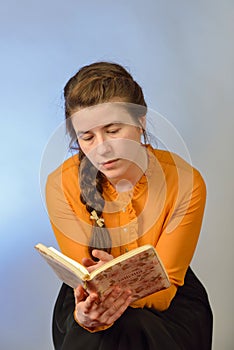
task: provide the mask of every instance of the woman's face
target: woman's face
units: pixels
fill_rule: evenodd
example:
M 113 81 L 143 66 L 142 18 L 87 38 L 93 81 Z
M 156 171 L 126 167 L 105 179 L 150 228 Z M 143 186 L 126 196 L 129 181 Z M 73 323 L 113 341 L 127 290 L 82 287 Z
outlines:
M 72 122 L 76 133 L 80 148 L 98 170 L 100 170 L 113 184 L 117 184 L 119 181 L 124 180 L 130 181 L 132 184 L 137 181 L 136 177 L 141 173 L 145 171 L 145 153 L 141 144 L 141 137 L 142 129 L 132 118 L 122 104 L 116 103 L 106 103 L 84 109 L 72 115 Z M 144 123 L 144 117 L 140 117 L 139 123 Z

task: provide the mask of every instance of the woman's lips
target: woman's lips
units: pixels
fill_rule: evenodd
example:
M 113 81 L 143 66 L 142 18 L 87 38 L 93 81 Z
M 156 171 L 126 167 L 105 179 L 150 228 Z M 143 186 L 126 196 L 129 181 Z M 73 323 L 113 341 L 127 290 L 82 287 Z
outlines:
M 115 159 L 111 160 L 104 162 L 99 163 L 100 167 L 102 167 L 106 169 L 108 169 L 114 166 L 119 159 Z

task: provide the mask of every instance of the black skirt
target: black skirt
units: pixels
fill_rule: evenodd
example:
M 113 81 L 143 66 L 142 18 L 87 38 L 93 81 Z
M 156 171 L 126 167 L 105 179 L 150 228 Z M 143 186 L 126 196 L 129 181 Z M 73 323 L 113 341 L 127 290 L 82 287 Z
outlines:
M 53 316 L 53 338 L 55 350 L 134 350 L 211 350 L 213 317 L 206 290 L 190 268 L 189 268 L 186 274 L 184 286 L 178 288 L 176 295 L 172 301 L 169 308 L 165 311 L 161 312 L 151 308 L 136 309 L 129 307 L 124 313 L 109 329 L 95 333 L 91 333 L 84 329 L 75 322 L 73 315 L 75 304 L 73 290 L 63 283 L 55 305 Z

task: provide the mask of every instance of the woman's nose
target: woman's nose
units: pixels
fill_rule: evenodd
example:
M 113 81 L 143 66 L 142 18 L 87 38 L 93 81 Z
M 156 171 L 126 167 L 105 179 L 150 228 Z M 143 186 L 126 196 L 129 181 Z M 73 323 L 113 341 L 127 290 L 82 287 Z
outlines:
M 99 155 L 104 155 L 110 152 L 111 150 L 111 145 L 109 140 L 107 140 L 104 136 L 100 136 L 102 137 L 99 137 L 97 146 L 96 151 Z

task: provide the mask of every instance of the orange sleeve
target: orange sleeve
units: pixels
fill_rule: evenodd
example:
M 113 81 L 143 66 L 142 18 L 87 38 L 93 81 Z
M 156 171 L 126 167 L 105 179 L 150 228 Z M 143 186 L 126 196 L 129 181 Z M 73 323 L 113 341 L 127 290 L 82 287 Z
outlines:
M 172 284 L 170 288 L 151 295 L 132 304 L 133 307 L 153 307 L 159 310 L 163 310 L 167 309 L 176 293 L 177 287 L 184 285 L 184 278 L 188 267 L 192 259 L 196 246 L 198 240 L 202 222 L 206 198 L 206 189 L 205 184 L 200 174 L 197 170 L 193 169 L 193 183 L 192 190 L 185 195 L 181 196 L 175 207 L 171 211 L 168 220 L 165 220 L 165 226 L 156 245 L 156 249 L 166 269 Z
M 48 176 L 46 187 L 46 203 L 50 222 L 60 249 L 66 255 L 80 263 L 83 257 L 88 257 L 88 244 L 90 232 L 90 226 L 87 221 L 89 216 L 87 214 L 85 209 L 80 205 L 75 208 L 71 205 L 72 201 L 68 194 L 75 195 L 79 199 L 79 194 L 75 191 L 77 187 L 71 187 L 69 192 L 62 182 L 60 169 Z M 85 216 L 87 216 L 87 220 L 86 220 Z

